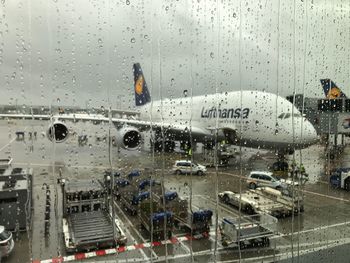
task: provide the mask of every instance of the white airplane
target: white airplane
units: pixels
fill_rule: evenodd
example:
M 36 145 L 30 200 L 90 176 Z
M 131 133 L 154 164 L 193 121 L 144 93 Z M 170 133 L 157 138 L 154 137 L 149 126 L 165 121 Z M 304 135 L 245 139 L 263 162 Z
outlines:
M 316 131 L 310 122 L 303 117 L 298 109 L 290 102 L 284 98 L 274 94 L 258 91 L 239 91 L 156 101 L 152 101 L 140 64 L 136 63 L 133 67 L 134 75 L 135 104 L 139 109 L 139 118 L 111 118 L 100 115 L 59 115 L 55 116 L 41 115 L 7 114 L 0 114 L 2 118 L 10 118 L 51 120 L 52 124 L 48 128 L 47 135 L 49 139 L 59 143 L 65 141 L 69 136 L 69 131 L 66 120 L 79 120 L 105 122 L 112 122 L 116 128 L 115 136 L 120 147 L 131 150 L 139 148 L 142 142 L 142 133 L 151 129 L 155 135 L 155 142 L 160 146 L 163 139 L 169 142 L 179 141 L 187 143 L 199 142 L 210 144 L 224 140 L 229 144 L 240 145 L 247 147 L 276 150 L 281 153 L 290 153 L 297 149 L 304 148 L 317 142 L 318 138 Z

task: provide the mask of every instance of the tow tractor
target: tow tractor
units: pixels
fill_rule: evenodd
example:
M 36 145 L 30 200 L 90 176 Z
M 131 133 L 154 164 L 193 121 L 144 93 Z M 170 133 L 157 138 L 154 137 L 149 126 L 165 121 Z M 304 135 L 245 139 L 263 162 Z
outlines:
M 267 214 L 261 213 L 261 214 L 250 216 L 245 216 L 233 218 L 223 218 L 219 227 L 220 232 L 221 236 L 222 245 L 225 247 L 238 247 L 238 246 L 242 249 L 251 247 L 262 246 L 270 246 L 270 237 L 276 234 L 277 230 L 277 218 L 271 216 Z

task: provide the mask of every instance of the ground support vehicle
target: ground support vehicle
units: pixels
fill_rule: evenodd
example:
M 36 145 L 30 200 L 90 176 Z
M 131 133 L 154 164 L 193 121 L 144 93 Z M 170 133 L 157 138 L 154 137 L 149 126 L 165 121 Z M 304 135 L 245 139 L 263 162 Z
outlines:
M 102 210 L 100 211 L 95 211 L 73 214 L 63 219 L 63 231 L 65 240 L 65 244 L 67 252 L 86 251 L 115 246 L 116 244 L 123 245 L 126 243 L 126 238 L 119 225 L 115 221 L 116 227 L 115 236 L 114 233 L 111 215 L 106 211 Z
M 201 209 L 197 211 L 191 212 L 188 206 L 188 201 L 178 196 L 177 192 L 166 192 L 164 195 L 164 200 L 165 210 L 173 212 L 174 222 L 176 226 L 184 228 L 193 234 L 201 234 L 207 232 L 209 232 L 212 218 L 213 212 L 210 210 Z M 163 199 L 158 195 L 154 193 L 154 200 L 158 202 L 159 204 L 163 204 Z
M 0 224 L 4 226 L 7 230 L 16 231 L 20 230 L 25 231 L 31 227 L 32 217 L 32 206 L 33 202 L 32 198 L 33 182 L 33 171 L 31 168 L 27 169 L 26 168 L 14 167 L 11 165 L 12 159 L 0 159 L 0 211 L 2 211 L 0 215 Z
M 263 214 L 233 218 L 223 218 L 219 228 L 221 236 L 221 242 L 224 247 L 236 247 L 240 246 L 241 249 L 252 247 L 261 246 L 269 246 L 270 242 L 269 238 L 275 234 L 277 230 L 277 218 L 271 216 L 267 214 Z
M 161 240 L 165 238 L 171 238 L 173 230 L 174 225 L 173 220 L 173 214 L 169 211 L 165 211 L 159 206 L 158 202 L 153 201 L 149 200 L 148 202 L 144 202 L 139 205 L 139 209 L 138 216 L 142 227 L 146 229 L 150 235 L 152 235 L 154 240 Z
M 132 215 L 136 215 L 138 210 L 139 203 L 150 197 L 150 189 L 152 189 L 152 193 L 157 194 L 161 193 L 161 187 L 160 183 L 150 179 L 134 180 L 129 180 L 122 178 L 116 181 L 118 188 L 118 196 L 122 205 L 123 209 L 130 213 Z
M 117 244 L 126 244 L 126 238 L 121 228 L 117 219 L 113 219 L 109 211 L 109 207 L 107 204 L 107 191 L 98 181 L 90 180 L 77 180 L 73 181 L 66 181 L 62 188 L 63 192 L 63 228 L 64 240 L 67 252 L 75 252 L 114 246 Z
M 190 174 L 190 173 L 198 175 L 204 175 L 207 171 L 206 167 L 200 164 L 194 163 L 193 163 L 189 160 L 177 160 L 179 161 L 175 161 L 175 163 L 172 168 L 172 171 L 176 174 Z
M 333 173 L 330 178 L 330 184 L 334 187 L 344 189 L 348 191 L 350 190 L 350 169 L 348 168 L 337 168 Z
M 226 191 L 219 193 L 219 197 L 223 202 L 234 206 L 238 208 L 241 203 L 241 210 L 249 214 L 266 213 L 277 217 L 288 216 L 292 215 L 293 211 L 296 213 L 304 211 L 303 197 L 301 194 L 300 196 L 296 195 L 293 197 L 287 195 L 280 191 L 273 189 L 269 187 L 265 187 L 252 190 L 248 190 L 241 194 L 230 191 Z
M 0 225 L 0 260 L 1 262 L 1 258 L 7 256 L 13 251 L 14 247 L 14 242 L 13 237 L 11 232 L 6 230 L 4 226 Z

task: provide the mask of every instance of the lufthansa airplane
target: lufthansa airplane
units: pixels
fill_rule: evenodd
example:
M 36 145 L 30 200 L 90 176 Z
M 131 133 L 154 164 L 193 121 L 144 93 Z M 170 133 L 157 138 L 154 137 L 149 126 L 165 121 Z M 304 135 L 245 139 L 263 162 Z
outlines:
M 50 140 L 57 142 L 64 142 L 69 136 L 67 121 L 86 120 L 84 121 L 112 122 L 116 128 L 115 137 L 119 146 L 130 150 L 139 148 L 142 142 L 142 133 L 150 129 L 154 135 L 154 143 L 165 141 L 170 142 L 178 141 L 189 143 L 201 142 L 207 145 L 212 145 L 223 140 L 228 144 L 239 145 L 256 148 L 276 150 L 280 153 L 291 153 L 296 149 L 301 149 L 316 143 L 318 138 L 315 130 L 311 123 L 303 117 L 298 109 L 290 102 L 284 98 L 271 93 L 256 91 L 238 91 L 198 96 L 152 101 L 140 64 L 133 64 L 134 80 L 135 103 L 139 111 L 139 118 L 115 118 L 98 115 L 60 115 L 54 116 L 42 115 L 0 114 L 2 118 L 10 118 L 51 120 L 51 124 L 48 129 L 47 136 Z

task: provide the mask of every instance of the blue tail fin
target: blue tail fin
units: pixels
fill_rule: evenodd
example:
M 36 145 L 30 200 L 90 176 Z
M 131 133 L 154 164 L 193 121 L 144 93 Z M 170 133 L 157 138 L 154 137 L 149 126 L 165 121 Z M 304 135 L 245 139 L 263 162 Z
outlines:
M 134 80 L 134 84 L 135 100 L 136 106 L 141 106 L 146 104 L 150 102 L 151 100 L 150 94 L 144 77 L 143 74 L 141 67 L 139 63 L 135 63 L 133 66 Z
M 324 90 L 325 95 L 327 99 L 334 99 L 342 97 L 345 97 L 346 99 L 346 95 L 342 92 L 340 88 L 337 87 L 337 86 L 332 80 L 328 79 L 322 79 L 320 80 Z

